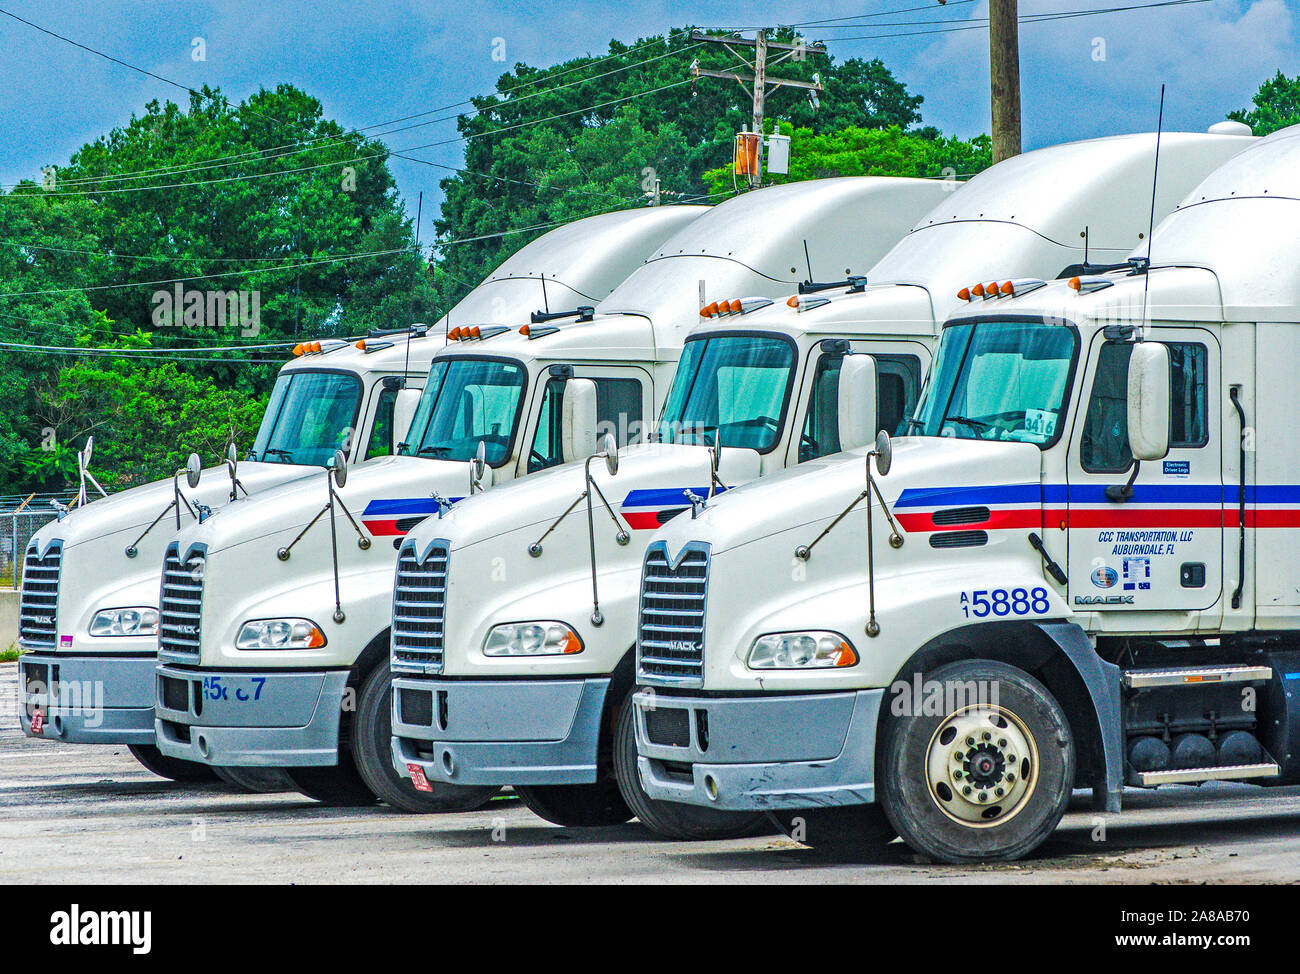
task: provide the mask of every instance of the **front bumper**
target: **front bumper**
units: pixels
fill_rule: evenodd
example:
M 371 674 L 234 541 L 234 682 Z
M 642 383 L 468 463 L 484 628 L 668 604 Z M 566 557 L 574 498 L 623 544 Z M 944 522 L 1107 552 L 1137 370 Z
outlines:
M 20 657 L 19 721 L 27 737 L 70 743 L 151 744 L 154 740 L 154 673 L 157 658 L 153 655 L 105 655 L 81 656 L 35 652 Z M 40 719 L 33 721 L 39 711 Z
M 737 811 L 805 808 L 872 803 L 875 799 L 874 765 L 877 719 L 885 690 L 879 689 L 835 693 L 733 697 L 678 696 L 641 689 L 633 700 L 640 780 L 651 798 Z
M 192 669 L 162 663 L 156 669 L 156 743 L 162 754 L 215 766 L 259 767 L 331 766 L 338 763 L 339 727 L 349 670 L 305 671 Z
M 531 785 L 595 783 L 601 717 L 610 678 L 606 677 L 560 680 L 462 680 L 396 677 L 393 682 L 393 763 L 400 775 L 410 777 L 412 765 L 419 767 L 430 781 L 467 785 Z

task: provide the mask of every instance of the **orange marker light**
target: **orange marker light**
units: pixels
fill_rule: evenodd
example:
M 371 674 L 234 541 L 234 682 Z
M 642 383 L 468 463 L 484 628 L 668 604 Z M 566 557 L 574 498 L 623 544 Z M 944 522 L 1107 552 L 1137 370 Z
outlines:
M 1002 295 L 1014 295 L 1014 288 L 1011 281 L 1005 281 L 1000 288 Z
M 991 297 L 997 296 L 999 292 L 999 287 L 996 281 L 989 283 L 986 288 L 986 294 Z
M 524 325 L 520 327 L 519 332 L 522 335 L 526 337 L 530 335 L 530 325 Z
M 562 650 L 563 654 L 573 654 L 580 653 L 583 648 L 581 643 L 577 636 L 573 633 L 569 632 L 564 642 Z
M 971 289 L 967 287 L 963 287 L 957 294 L 959 300 L 969 302 L 972 296 Z
M 1079 292 L 1081 285 L 1080 278 L 1076 276 L 1070 279 L 1067 284 L 1068 287 Z
M 741 313 L 741 302 L 739 299 L 735 299 L 730 302 L 729 308 L 731 313 Z
M 798 295 L 793 295 L 786 302 L 789 307 L 798 309 L 799 304 L 799 299 Z
M 304 354 L 305 348 L 303 344 L 299 342 L 292 350 L 292 355 L 296 357 Z
M 840 647 L 840 651 L 835 664 L 836 668 L 855 665 L 858 661 L 858 657 L 852 648 L 846 642 L 841 642 Z
M 365 351 L 366 347 L 366 344 L 364 339 L 355 342 L 355 347 L 360 350 Z
M 970 291 L 971 295 L 978 297 L 983 297 L 985 290 L 983 284 L 976 284 Z
M 472 326 L 469 331 L 470 338 L 476 339 L 480 338 L 480 330 L 479 326 Z

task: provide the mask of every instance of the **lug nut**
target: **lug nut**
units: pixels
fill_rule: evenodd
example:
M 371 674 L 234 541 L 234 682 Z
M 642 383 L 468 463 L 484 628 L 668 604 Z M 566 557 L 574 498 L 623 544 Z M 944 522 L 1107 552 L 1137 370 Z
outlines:
M 985 742 L 991 740 L 991 735 L 988 731 L 982 733 L 982 738 Z
M 998 748 L 1006 748 L 1008 741 L 1004 738 L 1000 738 L 998 742 Z
M 966 744 L 973 747 L 975 744 L 975 738 L 967 736 L 966 740 Z
M 1005 776 L 1008 783 L 1013 783 L 1015 780 L 1015 776 L 1013 773 L 1009 773 Z
M 1004 789 L 1000 786 L 995 789 L 995 795 L 999 797 L 1004 796 Z
M 967 796 L 972 795 L 972 788 L 968 785 L 962 788 L 962 793 Z
M 987 801 L 988 797 L 987 792 L 981 792 L 979 796 L 979 801 L 982 803 Z

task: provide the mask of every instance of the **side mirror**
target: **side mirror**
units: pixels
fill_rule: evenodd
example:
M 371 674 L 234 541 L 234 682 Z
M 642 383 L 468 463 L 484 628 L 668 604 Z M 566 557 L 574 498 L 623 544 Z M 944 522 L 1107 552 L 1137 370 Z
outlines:
M 565 383 L 562 406 L 562 448 L 565 461 L 573 461 L 590 456 L 596 443 L 597 423 L 597 393 L 595 384 L 592 380 L 574 378 Z
M 192 489 L 197 488 L 200 482 L 202 467 L 202 463 L 197 453 L 192 453 L 187 460 L 186 469 L 186 477 L 188 486 Z
M 484 441 L 480 440 L 477 447 L 475 456 L 470 462 L 470 494 L 484 489 L 482 482 L 487 471 L 486 454 L 486 445 Z
M 851 450 L 870 444 L 875 440 L 878 422 L 877 411 L 877 372 L 875 359 L 869 354 L 845 355 L 840 366 L 838 385 L 838 430 L 841 450 Z
M 94 436 L 88 436 L 82 452 L 83 462 L 84 467 L 89 468 L 93 454 L 94 442 Z
M 421 390 L 411 389 L 402 389 L 397 393 L 393 407 L 392 434 L 392 449 L 395 454 L 399 444 L 406 441 L 421 395 Z
M 1166 456 L 1169 448 L 1170 404 L 1170 365 L 1168 349 L 1163 343 L 1147 341 L 1134 346 L 1129 363 L 1127 389 L 1127 419 L 1130 448 L 1135 459 L 1141 461 L 1159 460 Z
M 881 430 L 876 437 L 874 455 L 878 474 L 883 477 L 888 474 L 892 466 L 892 441 L 887 431 Z
M 347 480 L 347 460 L 345 455 L 342 450 L 336 450 L 332 459 L 331 469 L 333 479 L 338 488 L 343 488 Z
M 617 442 L 612 434 L 607 433 L 602 440 L 602 451 L 604 455 L 608 472 L 611 477 L 617 475 L 619 463 Z

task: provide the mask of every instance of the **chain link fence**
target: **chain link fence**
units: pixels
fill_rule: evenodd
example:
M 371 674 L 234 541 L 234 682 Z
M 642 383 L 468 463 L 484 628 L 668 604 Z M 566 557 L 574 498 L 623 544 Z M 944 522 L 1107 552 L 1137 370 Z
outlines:
M 0 497 L 0 588 L 17 588 L 21 586 L 23 564 L 26 550 L 32 536 L 43 526 L 56 518 L 57 512 L 51 504 L 52 499 L 66 504 L 69 498 L 52 495 L 35 495 L 31 497 Z

